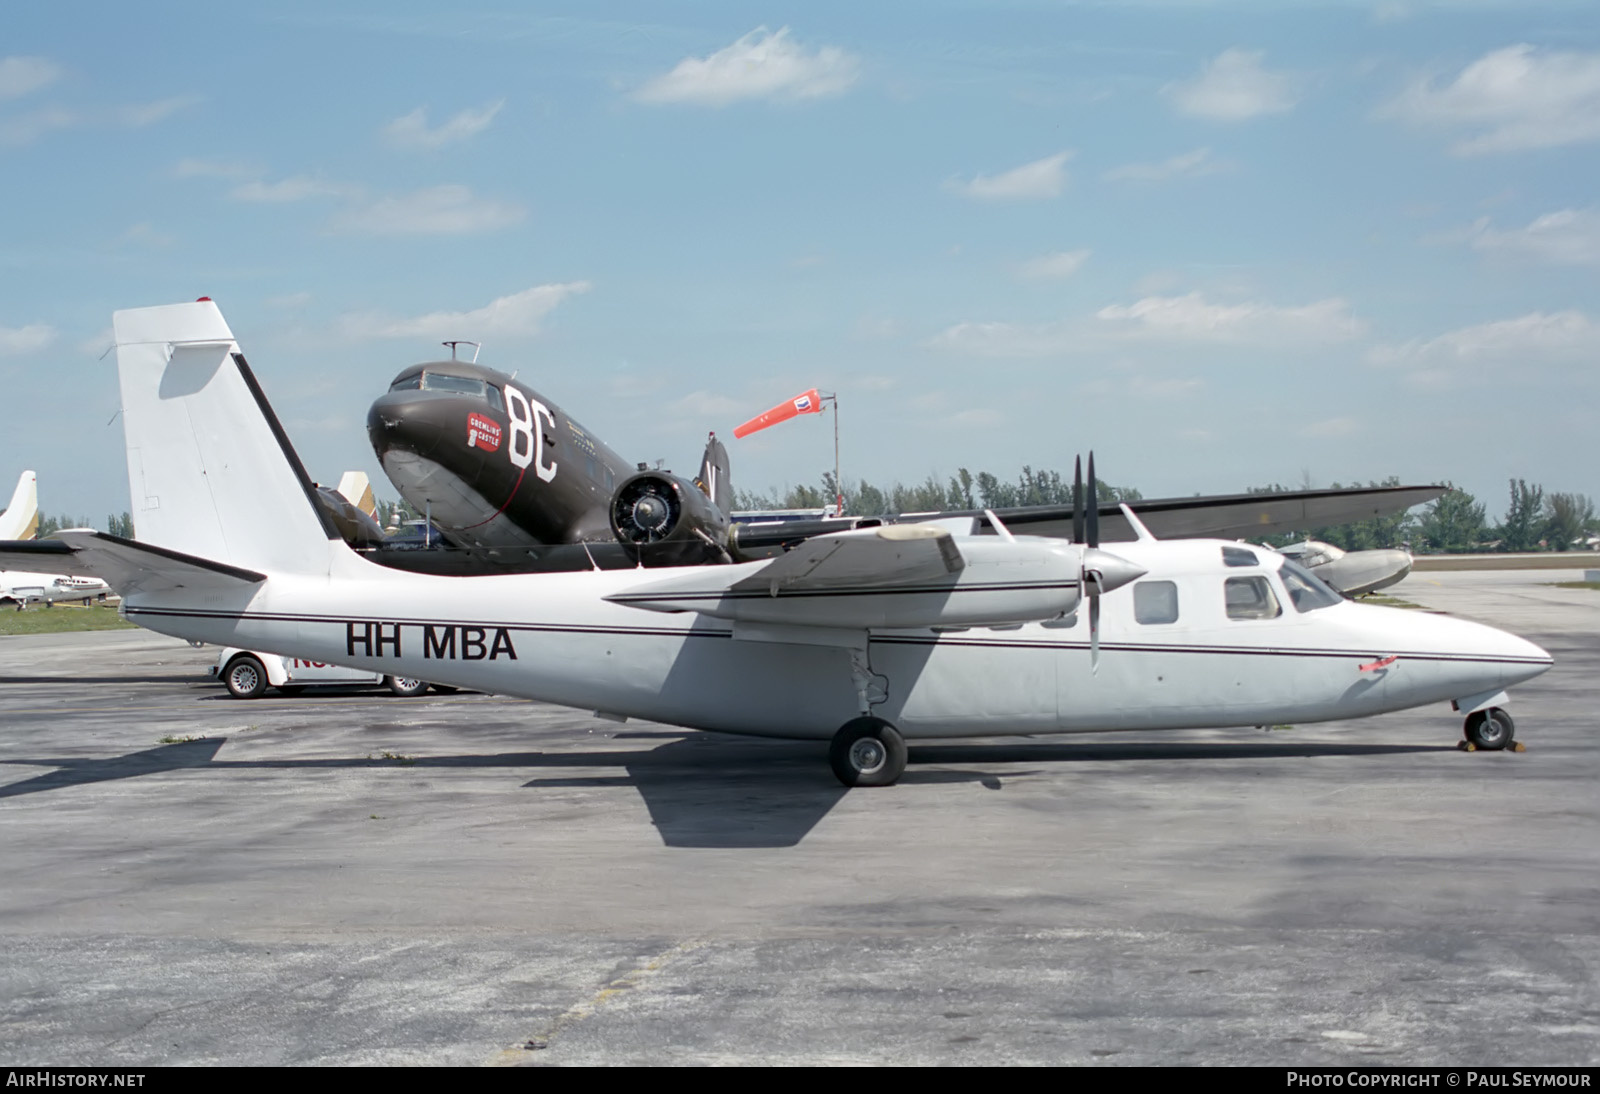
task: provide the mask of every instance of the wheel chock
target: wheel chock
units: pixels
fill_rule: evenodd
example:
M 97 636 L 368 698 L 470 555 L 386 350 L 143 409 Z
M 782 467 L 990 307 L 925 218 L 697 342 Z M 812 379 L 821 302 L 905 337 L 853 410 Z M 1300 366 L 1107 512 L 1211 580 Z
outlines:
M 1514 741 L 1508 750 L 1520 753 L 1526 750 L 1524 742 Z
M 1471 741 L 1463 740 L 1457 743 L 1457 748 L 1462 751 L 1469 752 L 1473 752 L 1477 750 L 1476 746 Z

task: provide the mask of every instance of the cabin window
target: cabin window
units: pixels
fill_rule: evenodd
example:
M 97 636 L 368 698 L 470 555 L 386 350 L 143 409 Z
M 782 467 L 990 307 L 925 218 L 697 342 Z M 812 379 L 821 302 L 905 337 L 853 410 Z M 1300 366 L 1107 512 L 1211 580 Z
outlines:
M 1281 606 L 1266 577 L 1256 576 L 1226 578 L 1225 583 L 1225 596 L 1227 618 L 1238 620 L 1258 620 L 1276 618 L 1282 614 Z
M 1304 613 L 1338 603 L 1343 599 L 1340 595 L 1300 564 L 1292 559 L 1284 560 L 1280 573 L 1293 605 L 1297 611 Z
M 1252 551 L 1241 547 L 1223 546 L 1221 550 L 1224 564 L 1229 567 L 1251 567 L 1259 564 L 1258 556 Z
M 419 390 L 423 381 L 421 372 L 398 379 L 391 384 L 390 391 Z
M 1141 624 L 1163 624 L 1175 622 L 1179 614 L 1177 588 L 1175 583 L 1170 581 L 1143 581 L 1135 584 L 1133 588 L 1136 621 Z

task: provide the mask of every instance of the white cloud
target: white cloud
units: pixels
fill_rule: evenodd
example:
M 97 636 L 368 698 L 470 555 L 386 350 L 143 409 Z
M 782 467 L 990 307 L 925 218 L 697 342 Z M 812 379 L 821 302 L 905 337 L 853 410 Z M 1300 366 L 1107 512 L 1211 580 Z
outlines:
M 1307 424 L 1301 431 L 1304 436 L 1323 438 L 1332 438 L 1348 436 L 1356 432 L 1360 429 L 1359 423 L 1348 417 L 1337 417 L 1328 420 Z
M 239 185 L 230 192 L 230 196 L 236 200 L 255 203 L 279 204 L 296 202 L 314 197 L 350 195 L 353 189 L 342 184 L 332 183 L 310 176 L 291 176 L 273 183 L 256 180 Z
M 18 98 L 49 85 L 60 77 L 62 71 L 54 63 L 42 57 L 24 56 L 0 57 L 0 100 Z
M 385 136 L 391 143 L 402 147 L 434 149 L 467 140 L 486 129 L 504 105 L 503 99 L 477 110 L 469 109 L 461 111 L 435 128 L 428 128 L 426 108 L 419 108 L 390 122 L 384 129 Z
M 35 351 L 49 345 L 55 338 L 57 333 L 54 328 L 43 324 L 33 324 L 17 328 L 0 326 L 0 355 L 17 355 Z
M 260 173 L 257 168 L 235 162 L 215 161 L 196 158 L 184 158 L 172 170 L 173 177 L 178 178 L 203 177 L 233 180 L 253 177 Z
M 523 221 L 526 211 L 522 206 L 478 197 L 465 185 L 441 185 L 406 195 L 381 198 L 347 212 L 336 220 L 334 227 L 339 230 L 368 235 L 459 235 L 480 233 L 510 226 Z
M 1419 80 L 1379 113 L 1419 124 L 1470 129 L 1476 133 L 1452 147 L 1456 154 L 1465 156 L 1551 147 L 1600 140 L 1600 53 L 1543 51 L 1524 43 L 1493 51 L 1471 63 L 1452 81 L 1439 87 L 1429 80 Z
M 1136 163 L 1124 165 L 1106 172 L 1103 177 L 1107 181 L 1160 181 L 1180 177 L 1194 177 L 1215 174 L 1225 169 L 1224 165 L 1212 159 L 1210 147 L 1203 147 L 1170 158 L 1158 163 Z
M 697 390 L 670 403 L 666 408 L 669 414 L 699 417 L 739 416 L 741 420 L 749 415 L 749 405 L 722 393 Z
M 1072 155 L 1072 151 L 1063 151 L 1056 154 L 993 176 L 980 175 L 966 182 L 952 180 L 946 187 L 952 191 L 977 200 L 1022 200 L 1056 198 L 1061 192 L 1067 179 L 1065 164 Z
M 964 322 L 948 328 L 930 340 L 931 347 L 980 357 L 1011 358 L 1053 357 L 1092 352 L 1111 343 L 1140 340 L 1245 345 L 1306 345 L 1335 343 L 1359 336 L 1366 325 L 1352 315 L 1347 301 L 1333 298 L 1300 306 L 1278 306 L 1256 301 L 1233 304 L 1212 304 L 1197 292 L 1175 297 L 1149 296 L 1130 305 L 1111 305 L 1101 309 L 1092 317 L 1037 324 L 1018 324 L 999 322 Z M 1145 394 L 1159 394 L 1153 386 Z
M 1028 279 L 1059 279 L 1072 276 L 1078 272 L 1090 256 L 1091 252 L 1087 248 L 1066 252 L 1054 252 L 1028 260 L 1019 267 L 1019 275 Z
M 541 285 L 496 299 L 484 307 L 464 312 L 435 312 L 411 318 L 399 318 L 377 313 L 348 314 L 340 322 L 346 336 L 357 338 L 448 337 L 481 339 L 486 336 L 525 336 L 539 333 L 544 317 L 569 297 L 586 292 L 592 287 L 587 281 Z
M 1202 66 L 1201 74 L 1192 81 L 1170 84 L 1164 89 L 1181 114 L 1219 121 L 1240 121 L 1268 114 L 1286 113 L 1299 101 L 1294 78 L 1287 73 L 1270 71 L 1260 67 L 1264 53 L 1230 48 Z
M 787 26 L 772 34 L 763 26 L 705 58 L 685 57 L 671 72 L 651 80 L 637 91 L 634 98 L 646 103 L 685 103 L 718 107 L 746 99 L 811 99 L 841 94 L 857 80 L 860 59 L 830 45 L 809 52 L 790 38 Z
M 1148 296 L 1128 306 L 1111 305 L 1098 310 L 1096 318 L 1115 325 L 1123 334 L 1193 341 L 1272 343 L 1288 341 L 1326 343 L 1346 340 L 1362 334 L 1366 325 L 1352 315 L 1348 302 L 1337 297 L 1298 306 L 1278 306 L 1256 301 L 1233 304 L 1210 304 L 1199 291 L 1180 296 Z
M 24 114 L 0 120 L 0 144 L 15 145 L 29 144 L 50 131 L 71 127 L 80 123 L 82 118 L 73 111 L 60 107 L 47 107 Z
M 1494 230 L 1487 219 L 1476 222 L 1466 233 L 1466 240 L 1472 248 L 1483 252 L 1564 265 L 1600 265 L 1600 214 L 1593 209 L 1581 210 L 1565 209 L 1538 217 L 1523 229 Z
M 1372 364 L 1410 368 L 1448 369 L 1452 365 L 1486 362 L 1522 367 L 1535 362 L 1590 361 L 1600 348 L 1600 328 L 1583 312 L 1572 310 L 1553 313 L 1534 312 L 1520 317 L 1459 328 L 1429 339 L 1375 347 L 1366 356 Z
M 1001 411 L 990 408 L 970 408 L 950 415 L 942 419 L 942 424 L 956 427 L 977 428 L 992 428 L 1004 424 L 1005 416 Z
M 130 105 L 118 108 L 114 114 L 115 119 L 122 125 L 133 128 L 141 128 L 158 122 L 180 110 L 201 102 L 201 96 L 185 95 L 147 103 Z

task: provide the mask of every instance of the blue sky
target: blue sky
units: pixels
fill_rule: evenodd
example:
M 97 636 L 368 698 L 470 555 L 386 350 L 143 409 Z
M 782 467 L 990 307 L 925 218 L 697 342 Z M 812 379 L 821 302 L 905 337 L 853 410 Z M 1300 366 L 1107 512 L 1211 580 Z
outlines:
M 1036 3 L 559 5 L 266 3 L 9 5 L 0 12 L 0 480 L 36 468 L 42 508 L 94 517 L 129 507 L 109 331 L 112 310 L 212 296 L 220 304 L 315 478 L 359 466 L 391 497 L 365 438 L 365 409 L 404 365 L 438 356 L 442 338 L 483 340 L 482 362 L 517 373 L 629 457 L 692 471 L 708 428 L 728 438 L 736 485 L 761 489 L 814 480 L 833 460 L 827 419 L 809 418 L 736 442 L 733 425 L 812 385 L 840 392 L 845 479 L 918 481 L 965 466 L 1011 477 L 1025 464 L 1061 468 L 1092 447 L 1104 477 L 1157 496 L 1384 477 L 1460 483 L 1501 514 L 1509 476 L 1600 496 L 1600 156 L 1600 12 L 1583 3 Z

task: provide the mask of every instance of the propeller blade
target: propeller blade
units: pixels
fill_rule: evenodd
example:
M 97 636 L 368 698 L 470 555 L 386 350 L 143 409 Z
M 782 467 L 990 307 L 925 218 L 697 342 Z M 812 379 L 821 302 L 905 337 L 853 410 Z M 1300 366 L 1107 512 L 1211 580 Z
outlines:
M 1099 547 L 1099 526 L 1098 513 L 1099 509 L 1097 483 L 1095 474 L 1094 455 L 1091 450 L 1088 459 L 1088 471 L 1086 523 L 1087 545 L 1092 548 Z
M 1082 459 L 1080 455 L 1075 458 L 1075 466 L 1073 492 L 1073 542 L 1082 545 L 1085 533 L 1084 526 Z
M 1090 629 L 1091 673 L 1097 676 L 1099 653 L 1099 636 L 1100 600 L 1099 580 L 1095 579 L 1090 586 L 1089 625 Z

